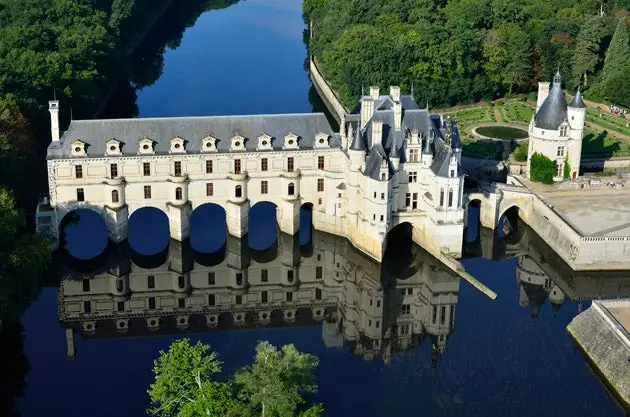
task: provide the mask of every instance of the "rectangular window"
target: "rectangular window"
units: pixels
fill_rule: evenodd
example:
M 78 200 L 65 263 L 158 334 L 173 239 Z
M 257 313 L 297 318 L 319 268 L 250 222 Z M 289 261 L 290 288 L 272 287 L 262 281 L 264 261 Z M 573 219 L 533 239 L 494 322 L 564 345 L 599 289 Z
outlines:
M 324 190 L 324 179 L 318 179 L 317 182 L 317 191 L 319 192 L 323 192 Z
M 146 199 L 150 199 L 151 197 L 151 186 L 144 186 L 144 198 Z
M 287 171 L 289 172 L 293 172 L 294 170 L 294 158 L 292 157 L 288 157 L 287 160 Z
M 433 305 L 432 310 L 432 324 L 436 324 L 437 316 L 437 306 Z
M 417 172 L 410 172 L 408 178 L 408 182 L 411 183 L 416 183 L 417 181 Z
M 411 313 L 411 305 L 409 304 L 404 304 L 402 305 L 401 314 L 404 315 L 410 315 Z
M 268 194 L 268 181 L 264 180 L 266 181 L 261 181 L 261 194 Z
M 180 298 L 179 300 L 178 298 L 178 307 L 180 308 L 184 308 L 186 307 L 185 303 L 185 299 L 184 298 Z
M 214 306 L 215 304 L 215 294 L 209 294 L 208 299 L 208 305 L 210 306 Z
M 181 176 L 182 174 L 182 166 L 181 161 L 178 161 L 174 162 L 174 175 L 177 176 Z
M 88 279 L 83 279 L 82 284 L 83 293 L 84 292 L 89 292 L 90 290 L 90 280 Z
M 117 178 L 118 176 L 118 168 L 117 164 L 110 164 L 110 177 L 113 178 Z
M 261 171 L 268 171 L 268 159 L 266 158 L 262 158 L 261 161 Z
M 144 164 L 143 162 L 143 175 L 146 176 L 151 176 L 150 163 L 145 162 Z
M 122 312 L 125 310 L 125 303 L 122 301 L 121 301 L 117 303 L 117 311 Z
M 385 200 L 385 193 L 381 193 L 381 200 Z
M 412 209 L 414 209 L 414 210 L 418 208 L 418 193 L 413 193 L 412 196 Z
M 291 292 L 287 292 L 286 295 L 286 301 L 293 301 L 293 293 Z
M 404 324 L 400 326 L 400 335 L 406 335 L 410 334 L 410 325 L 408 324 Z
M 325 168 L 325 161 L 324 156 L 318 156 L 318 169 L 320 170 L 324 170 Z
M 91 313 L 91 302 L 89 301 L 84 301 L 84 313 Z
M 263 303 L 267 303 L 268 301 L 268 292 L 266 291 L 262 291 L 261 294 L 261 302 Z
M 378 309 L 381 305 L 381 301 L 379 300 L 377 300 L 376 306 Z
M 206 160 L 206 173 L 208 174 L 212 174 L 213 172 L 213 161 L 211 160 Z
M 409 152 L 409 162 L 417 162 L 418 160 L 418 149 L 410 149 Z
M 449 190 L 448 197 L 448 206 L 451 207 L 453 206 L 453 190 Z
M 83 178 L 83 176 L 82 165 L 76 165 L 75 168 L 75 174 L 77 179 L 79 179 Z
M 85 201 L 84 189 L 82 188 L 77 188 L 77 201 L 81 202 Z
M 560 163 L 558 164 L 557 165 L 557 176 L 559 177 L 563 176 L 563 165 L 564 164 Z
M 406 193 L 405 205 L 406 207 L 410 207 L 411 205 L 411 193 Z
M 455 170 L 450 170 L 450 177 L 454 177 L 455 175 Z
M 440 323 L 441 325 L 445 324 L 445 318 L 446 310 L 446 306 L 441 306 L 440 311 Z
M 384 215 L 380 215 L 380 221 L 383 222 L 384 220 Z
M 242 303 L 242 295 L 236 295 L 235 298 L 235 304 L 237 305 L 241 305 Z
M 216 284 L 215 277 L 215 272 L 208 272 L 208 284 L 209 286 L 213 286 Z
M 558 146 L 557 151 L 557 156 L 560 157 L 564 157 L 565 155 L 565 146 Z
M 213 183 L 207 183 L 206 186 L 206 195 L 208 196 L 212 196 L 214 195 L 213 190 Z
M 320 288 L 316 288 L 315 291 L 315 299 L 317 300 L 321 300 L 322 298 L 322 290 Z
M 406 294 L 409 295 L 413 295 L 413 290 L 412 288 L 408 288 Z
M 319 266 L 317 266 L 315 272 L 315 278 L 317 279 L 321 279 L 323 276 L 323 267 Z
M 241 160 L 239 159 L 235 159 L 234 162 L 234 173 L 237 174 L 241 174 Z
M 384 171 L 382 174 L 381 172 L 381 181 L 386 181 L 387 179 L 387 175 Z
M 268 282 L 268 270 L 266 269 L 262 269 L 261 272 L 261 282 L 264 283 Z
M 150 274 L 147 278 L 147 286 L 150 290 L 151 289 L 155 288 L 155 276 L 151 275 Z
M 149 309 L 154 310 L 156 307 L 156 301 L 155 297 L 149 297 L 148 301 L 149 305 Z

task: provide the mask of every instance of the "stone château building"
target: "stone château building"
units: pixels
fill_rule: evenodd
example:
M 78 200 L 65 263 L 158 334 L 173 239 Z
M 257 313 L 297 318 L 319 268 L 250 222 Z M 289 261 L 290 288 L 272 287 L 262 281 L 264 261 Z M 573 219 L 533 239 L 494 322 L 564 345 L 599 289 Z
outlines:
M 548 82 L 540 82 L 538 92 L 536 111 L 529 125 L 528 175 L 531 175 L 531 158 L 534 153 L 539 153 L 556 162 L 557 170 L 553 181 L 560 181 L 564 179 L 565 160 L 569 168 L 569 178 L 574 179 L 578 177 L 580 168 L 582 143 L 585 123 L 586 107 L 579 90 L 568 105 L 561 85 L 562 79 L 559 72 L 554 76 L 551 88 Z
M 401 95 L 399 87 L 390 87 L 390 95 L 381 95 L 378 87 L 370 87 L 370 94 L 362 97 L 354 110 L 341 121 L 339 132 L 334 132 L 324 114 L 293 114 L 100 120 L 72 120 L 66 132 L 61 135 L 58 122 L 59 103 L 51 100 L 52 141 L 48 148 L 49 203 L 38 210 L 38 229 L 59 238 L 59 225 L 65 215 L 76 208 L 89 208 L 101 214 L 106 221 L 110 239 L 117 243 L 127 239 L 127 221 L 135 211 L 144 207 L 156 207 L 168 215 L 171 238 L 182 241 L 188 238 L 190 213 L 202 204 L 213 203 L 225 208 L 228 233 L 238 238 L 247 235 L 249 208 L 259 202 L 268 201 L 277 205 L 277 222 L 282 232 L 292 235 L 298 232 L 300 208 L 306 204 L 313 208 L 313 228 L 348 238 L 353 244 L 377 260 L 381 261 L 388 231 L 404 221 L 413 224 L 415 241 L 433 245 L 456 256 L 461 254 L 463 231 L 463 173 L 461 167 L 461 145 L 456 124 L 417 106 L 413 96 Z
M 367 359 L 382 355 L 386 362 L 396 352 L 413 350 L 429 338 L 435 356 L 442 352 L 453 329 L 460 279 L 424 251 L 415 256 L 414 269 L 406 276 L 394 277 L 375 261 L 359 252 L 345 238 L 314 231 L 311 252 L 303 253 L 295 237 L 281 234 L 271 256 L 260 259 L 248 251 L 246 241 L 229 236 L 224 257 L 213 265 L 208 265 L 201 259 L 197 259 L 188 246 L 172 240 L 166 257 L 154 262 L 138 259 L 123 247 L 107 259 L 100 270 L 85 274 L 68 270 L 63 275 L 58 293 L 59 320 L 66 329 L 68 357 L 75 357 L 74 337 L 76 332 L 88 339 L 131 337 L 154 334 L 219 331 L 272 327 L 321 326 L 324 345 L 337 348 L 347 343 L 353 352 Z

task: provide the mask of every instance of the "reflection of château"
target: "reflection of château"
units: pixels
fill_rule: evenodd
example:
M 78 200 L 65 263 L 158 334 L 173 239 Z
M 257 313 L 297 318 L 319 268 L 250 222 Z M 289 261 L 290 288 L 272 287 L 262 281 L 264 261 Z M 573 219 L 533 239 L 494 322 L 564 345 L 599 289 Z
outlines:
M 154 333 L 170 333 L 278 326 L 322 325 L 322 336 L 327 347 L 340 347 L 346 339 L 354 352 L 368 358 L 382 354 L 387 361 L 392 353 L 415 348 L 428 336 L 432 339 L 434 353 L 441 352 L 452 329 L 459 288 L 459 279 L 442 267 L 437 260 L 424 252 L 417 253 L 409 270 L 403 277 L 394 277 L 380 264 L 358 252 L 346 239 L 319 232 L 313 232 L 312 251 L 305 252 L 293 237 L 281 234 L 276 245 L 263 254 L 250 252 L 245 241 L 228 236 L 224 258 L 211 267 L 184 244 L 172 240 L 165 260 L 160 266 L 150 265 L 120 248 L 118 254 L 111 254 L 99 271 L 87 274 L 67 271 L 58 289 L 59 319 L 67 327 L 68 357 L 74 357 L 74 332 L 78 331 L 88 338 L 136 336 Z

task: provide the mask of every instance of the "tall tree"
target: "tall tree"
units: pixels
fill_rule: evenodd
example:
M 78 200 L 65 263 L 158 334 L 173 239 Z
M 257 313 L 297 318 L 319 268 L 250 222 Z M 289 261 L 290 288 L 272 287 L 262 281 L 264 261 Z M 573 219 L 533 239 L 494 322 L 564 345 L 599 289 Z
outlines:
M 151 406 L 148 412 L 156 416 L 165 417 L 169 416 L 186 417 L 200 416 L 223 417 L 230 413 L 234 405 L 234 397 L 230 386 L 226 384 L 212 381 L 212 376 L 221 371 L 222 363 L 218 360 L 215 352 L 210 351 L 210 346 L 201 342 L 191 345 L 189 339 L 185 338 L 175 342 L 171 345 L 168 351 L 159 351 L 160 357 L 154 361 L 154 370 L 155 382 L 151 384 L 148 391 L 151 401 Z
M 319 362 L 315 356 L 305 353 L 301 353 L 292 345 L 285 345 L 279 350 L 268 342 L 260 342 L 256 348 L 256 356 L 252 365 L 243 369 L 235 375 L 235 380 L 240 390 L 240 397 L 244 404 L 243 415 L 259 415 L 263 417 L 293 417 L 297 415 L 312 417 L 318 416 L 323 410 L 320 404 L 309 406 L 304 396 L 315 393 L 317 389 L 314 372 Z
M 617 25 L 606 54 L 603 71 L 603 90 L 606 97 L 618 104 L 625 106 L 630 106 L 630 35 L 626 21 L 623 17 Z
M 606 34 L 606 25 L 604 20 L 598 16 L 594 16 L 585 22 L 580 31 L 573 51 L 572 62 L 572 67 L 574 78 L 578 80 L 583 80 L 584 86 L 588 86 L 588 73 L 592 74 L 601 60 L 601 44 L 603 39 Z

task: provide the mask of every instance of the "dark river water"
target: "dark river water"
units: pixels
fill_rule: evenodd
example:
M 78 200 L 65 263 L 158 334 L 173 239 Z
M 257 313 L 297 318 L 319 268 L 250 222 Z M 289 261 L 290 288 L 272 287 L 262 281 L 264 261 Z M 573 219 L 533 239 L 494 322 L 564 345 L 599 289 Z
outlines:
M 251 361 L 256 341 L 267 340 L 278 345 L 290 343 L 319 357 L 317 400 L 322 402 L 329 416 L 596 416 L 624 415 L 564 328 L 593 298 L 630 296 L 630 279 L 616 274 L 574 274 L 558 261 L 549 247 L 523 225 L 506 239 L 471 225 L 463 263 L 468 271 L 499 294 L 494 302 L 441 267 L 438 262 L 410 242 L 405 231 L 398 230 L 390 239 L 388 255 L 381 266 L 364 257 L 344 239 L 309 230 L 309 212 L 303 212 L 301 233 L 294 238 L 276 234 L 274 207 L 262 205 L 251 208 L 249 237 L 242 240 L 227 238 L 223 213 L 210 207 L 193 213 L 191 239 L 183 244 L 169 240 L 167 219 L 160 212 L 140 211 L 130 219 L 128 244 L 109 248 L 103 223 L 88 212 L 79 212 L 79 221 L 66 227 L 67 251 L 57 251 L 49 283 L 21 319 L 21 325 L 6 333 L 1 347 L 11 366 L 1 372 L 11 380 L 7 412 L 15 416 L 59 416 L 68 417 L 145 416 L 153 359 L 174 340 L 183 336 L 209 343 L 219 354 L 227 374 Z M 297 0 L 247 0 L 214 10 L 173 10 L 155 29 L 135 54 L 135 67 L 101 116 L 171 116 L 324 111 L 303 64 L 308 56 L 303 42 L 301 3 Z

